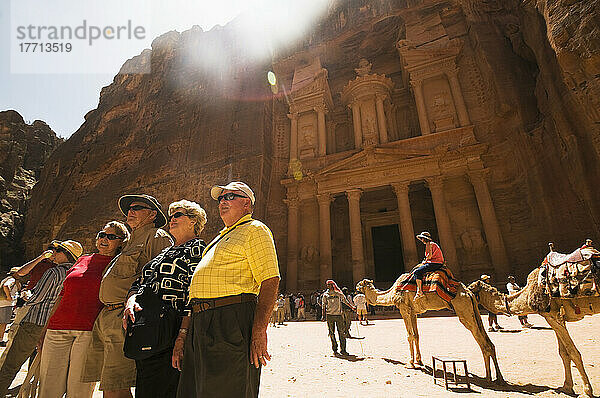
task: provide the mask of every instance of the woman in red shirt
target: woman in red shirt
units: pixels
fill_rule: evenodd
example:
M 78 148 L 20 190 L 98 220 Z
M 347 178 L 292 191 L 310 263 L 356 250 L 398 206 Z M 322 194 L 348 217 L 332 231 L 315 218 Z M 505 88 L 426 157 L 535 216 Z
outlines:
M 416 279 L 417 289 L 414 298 L 416 300 L 424 297 L 422 289 L 422 283 L 425 273 L 439 270 L 444 264 L 444 258 L 441 249 L 438 244 L 433 241 L 429 232 L 425 231 L 415 237 L 425 244 L 425 258 L 420 265 L 413 270 L 413 274 Z
M 112 259 L 118 252 L 128 238 L 129 233 L 125 225 L 116 221 L 111 221 L 97 234 L 96 242 L 97 253 L 81 256 L 68 272 L 54 313 L 48 321 L 46 334 L 44 340 L 40 366 L 40 387 L 39 396 L 45 398 L 61 398 L 66 392 L 66 397 L 81 398 L 92 397 L 95 383 L 85 383 L 80 381 L 86 353 L 92 337 L 92 328 L 95 320 L 103 305 L 98 298 L 101 279 L 104 271 Z

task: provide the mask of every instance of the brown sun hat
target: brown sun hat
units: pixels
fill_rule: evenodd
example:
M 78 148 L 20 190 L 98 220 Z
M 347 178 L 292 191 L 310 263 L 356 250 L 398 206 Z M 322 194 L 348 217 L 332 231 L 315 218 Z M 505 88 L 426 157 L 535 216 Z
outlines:
M 157 199 L 150 195 L 144 194 L 132 194 L 128 195 L 124 195 L 119 198 L 118 203 L 119 209 L 125 217 L 132 202 L 141 202 L 146 204 L 153 210 L 158 211 L 154 222 L 155 227 L 160 228 L 164 227 L 167 223 L 167 219 L 161 208 L 161 204 L 159 203 Z

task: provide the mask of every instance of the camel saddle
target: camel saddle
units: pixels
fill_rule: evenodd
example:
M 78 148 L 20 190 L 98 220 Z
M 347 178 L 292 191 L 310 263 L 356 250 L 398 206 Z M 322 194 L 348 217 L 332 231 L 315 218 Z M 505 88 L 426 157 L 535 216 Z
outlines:
M 600 279 L 600 252 L 591 247 L 585 246 L 567 254 L 559 253 L 552 251 L 546 256 L 541 265 L 538 279 L 538 283 L 546 288 L 546 290 L 552 297 L 571 298 L 581 296 L 588 296 L 600 293 L 598 290 Z
M 424 293 L 432 292 L 437 294 L 440 298 L 449 303 L 453 299 L 456 297 L 457 291 L 460 283 L 453 275 L 449 268 L 444 265 L 443 267 L 436 271 L 426 273 L 424 276 L 422 287 Z M 416 292 L 417 287 L 416 282 L 416 278 L 412 272 L 400 276 L 400 282 L 395 290 L 400 291 L 409 291 Z

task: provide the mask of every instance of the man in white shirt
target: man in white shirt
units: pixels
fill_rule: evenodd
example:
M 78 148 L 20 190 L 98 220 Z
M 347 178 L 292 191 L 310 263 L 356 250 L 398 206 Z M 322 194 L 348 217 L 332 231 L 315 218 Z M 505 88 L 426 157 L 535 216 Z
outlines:
M 363 320 L 365 322 L 364 325 L 368 325 L 367 313 L 367 309 L 366 307 L 367 301 L 365 295 L 361 293 L 359 293 L 354 297 L 353 301 L 356 308 L 357 315 L 359 322 L 359 324 L 363 324 Z
M 516 293 L 521 290 L 521 288 L 516 282 L 514 276 L 510 275 L 512 276 L 508 276 L 507 290 L 509 295 Z M 522 315 L 524 316 L 518 316 L 518 318 L 522 326 L 522 328 L 531 328 L 533 325 L 528 322 L 527 315 Z

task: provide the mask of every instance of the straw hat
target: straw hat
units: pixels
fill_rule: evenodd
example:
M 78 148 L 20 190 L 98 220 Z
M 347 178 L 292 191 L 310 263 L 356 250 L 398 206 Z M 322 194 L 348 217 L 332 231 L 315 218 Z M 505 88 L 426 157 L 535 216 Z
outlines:
M 433 240 L 429 232 L 428 231 L 424 231 L 415 237 L 419 239 L 424 239 L 430 241 L 432 241 Z
M 67 251 L 72 256 L 75 261 L 83 254 L 83 249 L 82 245 L 78 242 L 73 240 L 69 240 L 63 241 L 53 240 L 50 245 L 56 247 L 60 247 Z

